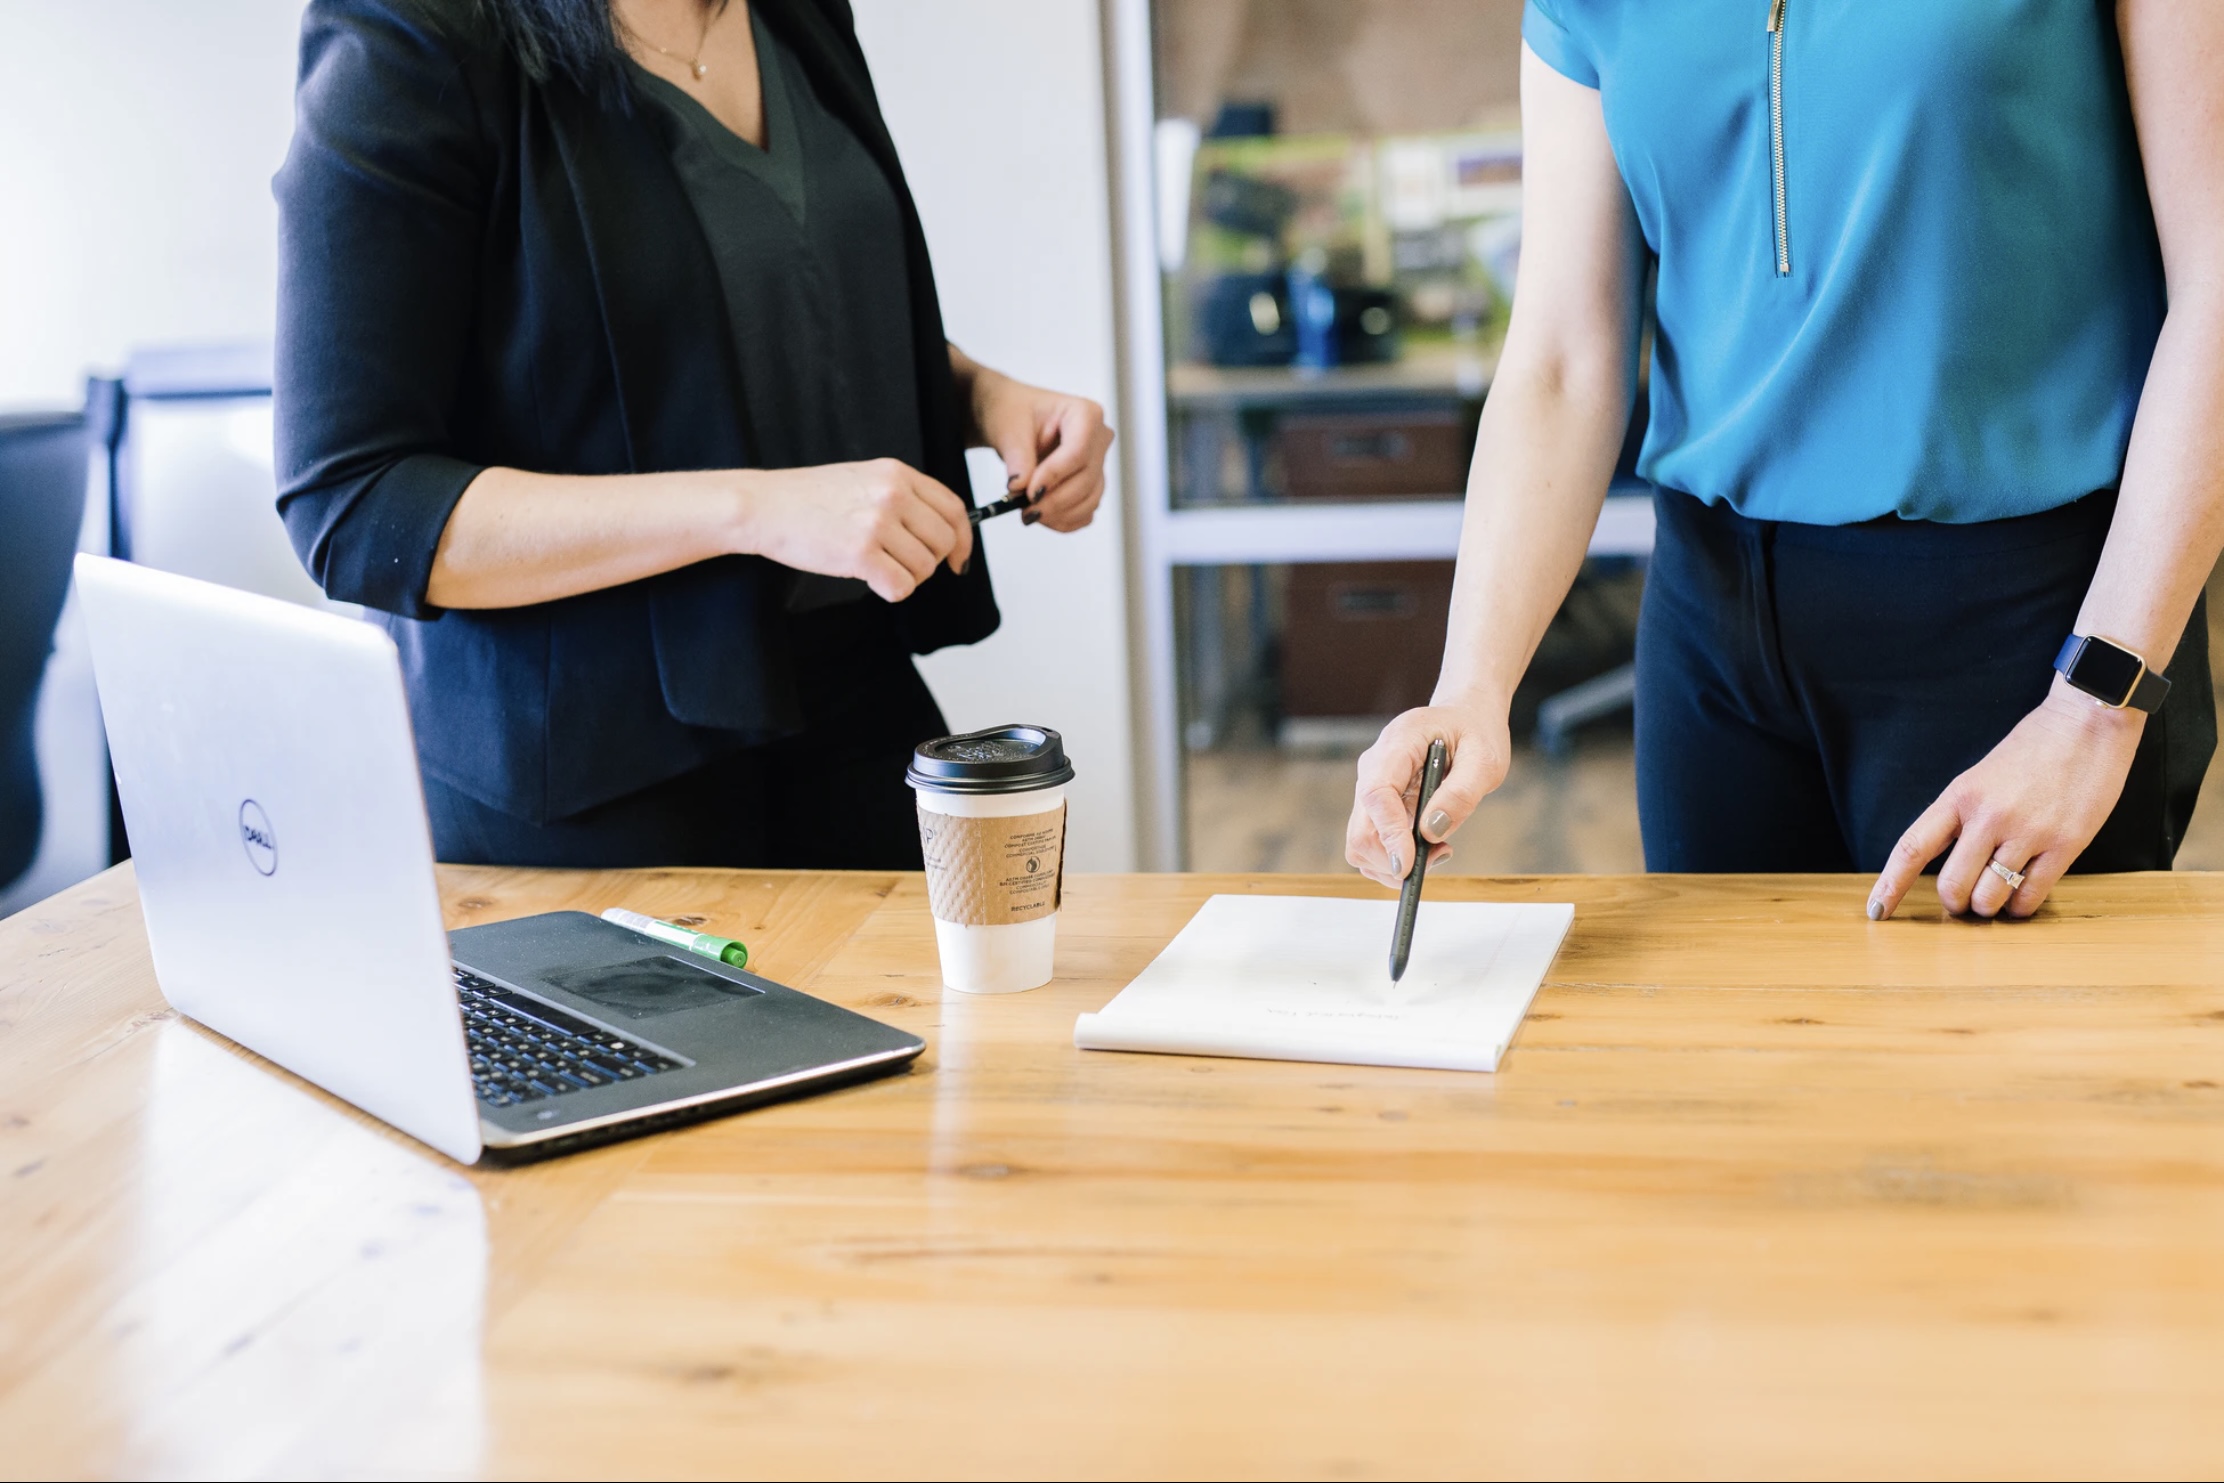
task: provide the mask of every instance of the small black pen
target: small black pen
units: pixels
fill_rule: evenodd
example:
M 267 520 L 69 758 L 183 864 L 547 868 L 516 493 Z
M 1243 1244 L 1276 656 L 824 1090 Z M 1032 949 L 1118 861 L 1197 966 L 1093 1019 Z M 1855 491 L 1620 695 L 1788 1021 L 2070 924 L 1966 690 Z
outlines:
M 994 503 L 973 508 L 970 513 L 971 524 L 977 527 L 985 521 L 1015 510 L 1022 510 L 1032 503 L 1034 496 L 1028 491 L 1023 490 Z
M 1423 837 L 1421 823 L 1430 800 L 1443 778 L 1447 757 L 1445 741 L 1438 739 L 1431 742 L 1426 757 L 1415 804 L 1412 837 L 1414 859 L 1403 883 L 1389 961 L 1389 972 L 1393 982 L 1400 980 L 1408 964 L 1431 844 Z

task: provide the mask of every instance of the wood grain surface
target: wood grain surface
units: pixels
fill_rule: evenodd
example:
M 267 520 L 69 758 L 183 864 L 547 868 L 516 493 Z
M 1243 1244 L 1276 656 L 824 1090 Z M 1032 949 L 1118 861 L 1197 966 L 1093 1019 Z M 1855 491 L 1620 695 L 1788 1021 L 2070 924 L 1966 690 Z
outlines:
M 1576 928 L 1498 1076 L 1076 1052 L 1070 1027 L 1134 976 L 1211 891 L 1362 894 L 1350 877 L 1079 877 L 1068 886 L 1055 984 L 1029 994 L 974 1000 L 942 992 L 917 876 L 444 870 L 452 924 L 621 903 L 747 939 L 765 973 L 927 1036 L 931 1050 L 911 1075 L 516 1171 L 459 1169 L 168 1012 L 159 1000 L 127 866 L 0 924 L 0 1474 L 687 1476 L 2209 1475 L 2224 1469 L 2224 884 L 2199 874 L 2070 879 L 2031 924 L 1863 919 L 1864 879 L 1667 877 L 1431 878 L 1432 897 L 1576 901 Z

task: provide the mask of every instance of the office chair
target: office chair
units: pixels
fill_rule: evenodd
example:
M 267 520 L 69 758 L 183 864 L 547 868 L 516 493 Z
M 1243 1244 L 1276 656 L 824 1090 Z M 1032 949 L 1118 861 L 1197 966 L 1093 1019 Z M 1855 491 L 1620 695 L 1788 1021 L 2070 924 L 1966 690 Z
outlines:
M 122 382 L 122 412 L 116 444 L 113 506 L 115 554 L 140 564 L 316 607 L 332 607 L 301 565 L 276 511 L 276 483 L 272 465 L 271 349 L 267 342 L 146 349 L 133 353 Z
M 41 784 L 35 746 L 37 700 L 69 584 L 87 494 L 89 445 L 84 415 L 0 415 L 0 889 L 22 877 L 38 851 L 43 815 Z

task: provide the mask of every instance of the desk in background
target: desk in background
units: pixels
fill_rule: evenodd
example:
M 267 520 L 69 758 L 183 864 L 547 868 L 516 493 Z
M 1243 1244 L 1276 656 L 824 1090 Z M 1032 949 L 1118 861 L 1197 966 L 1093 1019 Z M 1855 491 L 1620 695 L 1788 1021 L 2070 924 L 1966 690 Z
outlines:
M 656 1475 L 2216 1474 L 2224 1447 L 2224 877 L 2071 878 L 2038 923 L 1865 922 L 1853 878 L 1432 879 L 1444 898 L 1574 899 L 1576 927 L 1499 1076 L 1076 1052 L 1070 1025 L 1126 983 L 1212 891 L 1359 892 L 1349 878 L 1080 877 L 1067 892 L 1057 984 L 1007 999 L 943 997 L 920 878 L 876 874 L 443 872 L 451 923 L 621 902 L 746 936 L 770 974 L 929 1037 L 914 1074 L 523 1170 L 459 1170 L 166 1012 L 156 994 L 127 866 L 0 926 L 0 1473 Z

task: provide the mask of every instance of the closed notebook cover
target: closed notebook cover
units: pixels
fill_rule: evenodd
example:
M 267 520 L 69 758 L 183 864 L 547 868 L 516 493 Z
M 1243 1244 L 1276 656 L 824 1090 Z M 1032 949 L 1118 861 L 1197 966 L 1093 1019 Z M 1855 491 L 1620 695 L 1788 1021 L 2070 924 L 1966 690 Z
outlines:
M 1494 1071 L 1571 926 L 1573 904 L 1423 902 L 1406 974 L 1394 984 L 1387 962 L 1397 903 L 1339 898 L 1215 895 L 1152 963 L 1099 1013 L 1078 1016 L 1074 1041 L 1079 1048 Z

